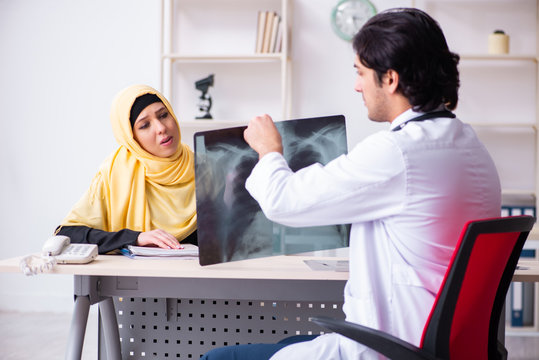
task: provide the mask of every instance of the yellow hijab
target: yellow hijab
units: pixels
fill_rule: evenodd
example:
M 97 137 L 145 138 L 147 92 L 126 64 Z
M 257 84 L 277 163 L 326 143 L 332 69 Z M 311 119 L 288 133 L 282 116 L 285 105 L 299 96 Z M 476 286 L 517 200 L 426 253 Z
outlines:
M 178 240 L 182 240 L 196 230 L 196 208 L 194 170 L 194 155 L 187 145 L 181 143 L 181 134 L 178 148 L 175 154 L 167 158 L 156 157 L 144 150 L 134 138 L 129 118 L 132 105 L 139 96 L 146 94 L 153 94 L 157 95 L 173 117 L 178 122 L 170 104 L 158 91 L 146 85 L 135 85 L 122 90 L 114 99 L 110 116 L 114 135 L 120 147 L 103 162 L 89 189 L 75 205 L 62 223 L 63 226 L 86 226 L 107 231 L 118 231 L 126 228 L 143 232 L 155 229 L 162 229 L 174 235 Z

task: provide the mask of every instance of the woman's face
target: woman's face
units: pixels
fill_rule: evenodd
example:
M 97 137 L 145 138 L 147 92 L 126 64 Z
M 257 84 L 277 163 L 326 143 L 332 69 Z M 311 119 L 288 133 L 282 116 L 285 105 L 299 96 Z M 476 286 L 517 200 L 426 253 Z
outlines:
M 179 129 L 175 120 L 161 101 L 147 106 L 138 116 L 133 127 L 133 134 L 135 139 L 144 150 L 155 156 L 165 158 L 174 155 L 178 147 L 180 139 Z

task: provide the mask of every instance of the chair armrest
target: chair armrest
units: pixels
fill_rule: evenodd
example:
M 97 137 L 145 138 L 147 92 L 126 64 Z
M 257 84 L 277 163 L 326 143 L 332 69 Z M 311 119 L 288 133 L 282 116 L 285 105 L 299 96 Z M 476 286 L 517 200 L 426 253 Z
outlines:
M 500 360 L 507 360 L 508 356 L 508 352 L 504 345 L 499 341 L 497 342 L 498 358 Z
M 436 357 L 413 345 L 387 333 L 364 326 L 342 320 L 338 320 L 325 317 L 313 317 L 309 320 L 320 326 L 349 338 L 370 348 L 391 359 L 408 360 L 436 360 Z

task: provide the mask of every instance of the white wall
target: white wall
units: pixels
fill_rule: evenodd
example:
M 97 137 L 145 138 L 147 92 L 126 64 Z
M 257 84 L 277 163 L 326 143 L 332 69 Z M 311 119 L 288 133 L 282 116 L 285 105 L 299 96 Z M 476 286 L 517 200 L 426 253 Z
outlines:
M 39 251 L 41 245 L 85 190 L 102 159 L 116 147 L 110 128 L 108 115 L 111 99 L 121 88 L 134 83 L 144 83 L 159 87 L 159 34 L 160 2 L 155 0 L 26 0 L 22 1 L 0 0 L 0 103 L 2 111 L 2 140 L 0 144 L 1 181 L 0 192 L 0 259 Z M 292 81 L 293 117 L 315 116 L 341 113 L 346 116 L 351 146 L 367 135 L 386 126 L 368 122 L 360 95 L 354 92 L 353 52 L 350 44 L 337 37 L 330 28 L 329 15 L 337 0 L 294 0 L 292 43 L 293 75 Z M 51 311 L 71 310 L 72 303 L 72 278 L 67 276 L 40 275 L 29 279 L 19 274 L 0 274 L 0 310 Z M 467 31 L 491 32 L 491 23 L 461 22 L 459 16 L 444 8 L 448 2 L 442 2 L 442 7 L 428 9 L 442 18 L 441 25 L 450 35 L 450 46 L 466 50 L 471 47 L 460 34 L 464 25 Z M 519 0 L 531 15 L 521 14 L 525 21 L 510 20 L 510 31 L 514 33 L 532 25 L 532 36 L 534 31 L 535 1 Z M 463 110 L 465 116 L 480 117 L 485 107 L 473 107 L 477 90 L 463 79 L 463 90 L 469 99 Z M 516 51 L 535 53 L 535 43 L 529 40 L 516 38 Z M 379 0 L 374 2 L 379 9 L 409 4 L 409 1 Z M 505 111 L 524 108 L 522 116 L 529 117 L 529 106 L 521 107 L 515 95 Z M 533 92 L 535 84 L 525 84 L 524 88 L 518 88 L 524 94 Z M 486 32 L 473 40 L 486 46 Z M 486 71 L 485 78 L 492 78 L 491 72 Z M 504 80 L 512 77 L 505 73 Z
M 0 0 L 0 101 L 2 112 L 2 140 L 0 144 L 1 181 L 0 192 L 1 229 L 0 252 L 2 259 L 39 251 L 42 244 L 88 186 L 102 159 L 116 147 L 108 119 L 111 100 L 118 91 L 132 83 L 145 83 L 158 87 L 159 61 L 159 2 L 143 0 L 47 0 L 28 0 L 22 1 Z M 0 274 L 0 309 L 43 310 L 63 310 L 72 308 L 72 277 L 47 275 L 30 278 L 17 274 Z

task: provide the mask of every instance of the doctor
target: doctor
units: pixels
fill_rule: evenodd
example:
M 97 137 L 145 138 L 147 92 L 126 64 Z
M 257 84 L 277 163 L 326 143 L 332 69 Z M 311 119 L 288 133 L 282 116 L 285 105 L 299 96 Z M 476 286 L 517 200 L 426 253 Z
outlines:
M 371 121 L 389 123 L 389 128 L 366 138 L 351 151 L 326 165 L 315 164 L 295 173 L 291 171 L 282 155 L 281 139 L 269 115 L 253 118 L 244 134 L 245 139 L 259 155 L 259 160 L 246 183 L 247 190 L 259 203 L 266 216 L 272 220 L 290 226 L 308 226 L 351 223 L 350 248 L 350 276 L 345 289 L 344 310 L 347 320 L 387 332 L 419 346 L 422 331 L 463 225 L 469 220 L 496 216 L 500 213 L 501 193 L 498 175 L 492 160 L 470 126 L 463 124 L 451 111 L 457 106 L 459 81 L 457 65 L 460 58 L 448 49 L 443 33 L 437 23 L 425 13 L 416 9 L 394 9 L 379 14 L 370 19 L 355 37 L 353 44 L 356 55 L 354 65 L 358 74 L 354 90 L 361 93 Z M 381 356 L 339 334 L 325 334 L 313 339 L 292 344 L 256 344 L 217 349 L 207 354 L 207 359 L 268 359 L 276 360 L 305 359 L 372 359 Z

